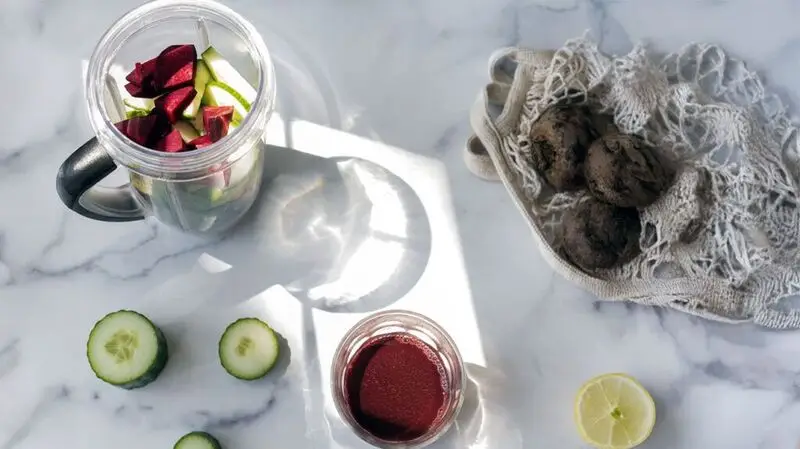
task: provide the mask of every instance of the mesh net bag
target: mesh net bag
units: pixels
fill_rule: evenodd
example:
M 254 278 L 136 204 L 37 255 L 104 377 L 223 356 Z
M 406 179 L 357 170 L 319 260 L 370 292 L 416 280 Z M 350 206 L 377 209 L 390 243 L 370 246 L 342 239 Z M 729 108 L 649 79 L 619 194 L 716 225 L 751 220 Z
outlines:
M 604 55 L 593 41 L 585 37 L 566 42 L 563 47 L 551 52 L 508 47 L 495 52 L 490 59 L 490 83 L 482 90 L 471 111 L 470 121 L 474 134 L 467 143 L 465 158 L 468 168 L 482 178 L 501 181 L 528 222 L 545 259 L 558 273 L 604 300 L 626 300 L 648 305 L 666 306 L 714 320 L 729 322 L 751 322 L 774 329 L 800 328 L 800 312 L 786 307 L 785 299 L 800 292 L 800 214 L 797 185 L 800 163 L 797 129 L 779 98 L 766 91 L 758 76 L 741 61 L 728 56 L 718 45 L 692 44 L 678 52 L 659 57 L 640 44 L 625 56 Z M 618 130 L 639 136 L 679 164 L 675 180 L 654 204 L 640 210 L 641 230 L 639 256 L 617 268 L 587 272 L 569 263 L 558 251 L 558 233 L 564 212 L 580 201 L 581 193 L 555 193 L 543 187 L 542 177 L 526 162 L 532 146 L 528 138 L 532 124 L 547 107 L 562 102 L 582 103 L 590 108 L 611 115 Z

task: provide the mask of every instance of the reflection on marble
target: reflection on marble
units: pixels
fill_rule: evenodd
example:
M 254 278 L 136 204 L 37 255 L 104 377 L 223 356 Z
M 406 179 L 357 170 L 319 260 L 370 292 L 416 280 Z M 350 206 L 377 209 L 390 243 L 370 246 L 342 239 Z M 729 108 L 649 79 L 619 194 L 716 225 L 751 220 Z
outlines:
M 800 402 L 797 398 L 800 367 L 800 335 L 711 323 L 667 310 L 598 302 L 555 275 L 540 258 L 524 224 L 502 187 L 474 179 L 463 166 L 460 151 L 467 134 L 467 110 L 487 76 L 487 58 L 493 49 L 509 45 L 552 47 L 589 29 L 608 51 L 626 52 L 634 41 L 645 40 L 666 52 L 692 41 L 712 41 L 750 62 L 791 104 L 799 101 L 800 33 L 794 25 L 800 1 L 706 1 L 516 0 L 296 2 L 232 0 L 226 2 L 255 23 L 272 50 L 277 67 L 280 116 L 269 129 L 270 177 L 257 208 L 234 233 L 212 241 L 183 236 L 148 221 L 124 224 L 95 223 L 65 211 L 54 192 L 54 175 L 64 157 L 90 136 L 80 87 L 81 65 L 106 27 L 138 1 L 5 0 L 0 7 L 0 91 L 7 107 L 0 114 L 0 340 L 0 449 L 170 447 L 181 434 L 200 427 L 215 433 L 226 447 L 364 448 L 336 417 L 328 392 L 328 370 L 335 343 L 352 323 L 378 307 L 410 308 L 432 316 L 452 333 L 469 364 L 470 387 L 462 416 L 438 448 L 582 448 L 571 419 L 572 397 L 582 381 L 604 371 L 625 371 L 642 380 L 658 403 L 658 424 L 643 448 L 795 449 L 800 442 Z M 149 313 L 165 330 L 173 353 L 163 377 L 146 389 L 126 393 L 95 380 L 85 361 L 85 340 L 92 323 L 102 315 L 125 306 Z M 216 338 L 225 323 L 242 314 L 256 314 L 272 322 L 285 341 L 286 355 L 279 370 L 256 384 L 237 382 L 223 374 L 215 359 Z

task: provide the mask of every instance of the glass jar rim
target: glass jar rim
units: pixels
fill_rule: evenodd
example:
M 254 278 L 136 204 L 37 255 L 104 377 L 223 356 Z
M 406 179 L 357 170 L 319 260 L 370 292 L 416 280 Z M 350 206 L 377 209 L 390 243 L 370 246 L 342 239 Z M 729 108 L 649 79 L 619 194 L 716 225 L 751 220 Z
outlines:
M 274 108 L 276 91 L 274 69 L 269 51 L 260 34 L 252 24 L 230 8 L 213 0 L 153 0 L 129 11 L 117 20 L 103 35 L 96 46 L 89 61 L 85 83 L 85 92 L 91 126 L 101 144 L 115 160 L 136 171 L 156 177 L 202 171 L 208 167 L 221 163 L 240 149 L 253 147 L 250 142 L 255 134 L 261 135 L 264 130 L 258 128 L 267 121 L 257 117 L 264 117 L 268 120 Z M 193 151 L 170 153 L 154 150 L 138 144 L 127 138 L 115 127 L 103 98 L 105 78 L 118 51 L 126 41 L 141 30 L 177 17 L 190 18 L 196 16 L 206 16 L 218 19 L 228 28 L 243 40 L 256 65 L 258 80 L 255 99 L 236 131 L 211 145 Z M 140 26 L 144 20 L 146 27 Z

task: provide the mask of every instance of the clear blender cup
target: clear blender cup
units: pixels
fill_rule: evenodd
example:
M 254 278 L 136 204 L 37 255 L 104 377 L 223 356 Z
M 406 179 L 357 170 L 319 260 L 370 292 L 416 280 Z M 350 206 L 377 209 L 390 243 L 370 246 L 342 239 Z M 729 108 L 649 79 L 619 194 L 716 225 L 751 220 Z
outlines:
M 263 175 L 263 150 L 266 126 L 274 109 L 275 99 L 274 69 L 265 43 L 254 27 L 231 9 L 211 0 L 155 0 L 130 11 L 109 28 L 96 47 L 89 61 L 86 77 L 85 96 L 91 124 L 96 136 L 83 145 L 64 161 L 57 176 L 57 190 L 65 205 L 83 216 L 104 221 L 131 221 L 153 216 L 166 225 L 194 234 L 212 234 L 228 229 L 241 219 L 257 198 Z M 212 44 L 255 88 L 257 96 L 238 127 L 212 145 L 193 150 L 174 153 L 158 151 L 139 145 L 122 134 L 114 125 L 125 118 L 119 95 L 119 76 L 129 72 L 136 63 L 153 58 L 166 47 L 177 44 L 194 44 L 199 54 Z M 115 188 L 97 186 L 98 182 L 115 170 L 119 165 L 128 172 L 130 184 Z

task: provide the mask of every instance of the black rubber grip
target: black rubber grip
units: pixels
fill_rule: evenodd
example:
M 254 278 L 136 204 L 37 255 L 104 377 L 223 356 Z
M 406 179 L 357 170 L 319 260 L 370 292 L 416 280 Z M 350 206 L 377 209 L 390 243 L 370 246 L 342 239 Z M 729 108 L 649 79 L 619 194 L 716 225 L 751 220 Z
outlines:
M 62 201 L 67 207 L 83 216 L 101 221 L 122 222 L 140 220 L 144 218 L 144 212 L 128 186 L 117 187 L 113 188 L 96 186 L 97 183 L 114 171 L 117 167 L 113 160 L 98 142 L 96 138 L 92 138 L 70 155 L 62 164 L 57 175 L 56 186 L 58 194 Z

